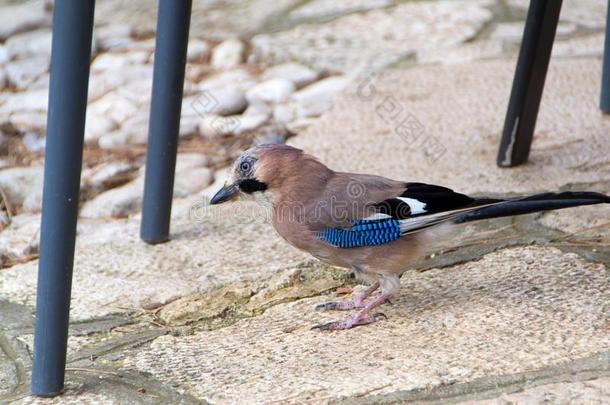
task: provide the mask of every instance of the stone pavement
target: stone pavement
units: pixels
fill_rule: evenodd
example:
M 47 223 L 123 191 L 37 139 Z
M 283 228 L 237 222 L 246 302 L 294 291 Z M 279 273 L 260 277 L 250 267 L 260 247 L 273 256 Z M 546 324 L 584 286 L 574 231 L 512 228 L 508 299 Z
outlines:
M 276 237 L 262 210 L 251 202 L 211 208 L 203 201 L 223 183 L 227 160 L 252 143 L 282 139 L 313 154 L 335 169 L 376 173 L 400 179 L 438 183 L 472 194 L 505 196 L 548 190 L 590 189 L 610 194 L 610 119 L 597 110 L 605 9 L 595 0 L 565 3 L 529 163 L 516 169 L 497 169 L 495 161 L 527 1 L 452 1 L 325 1 L 227 2 L 195 1 L 181 145 L 170 243 L 150 247 L 138 240 L 139 210 L 155 9 L 145 0 L 126 2 L 99 0 L 96 15 L 96 50 L 93 69 L 81 216 L 75 263 L 66 391 L 60 398 L 42 400 L 28 395 L 33 329 L 41 175 L 47 68 L 36 70 L 39 58 L 48 58 L 49 16 L 42 2 L 0 1 L 0 39 L 0 128 L 2 134 L 0 227 L 0 403 L 351 403 L 610 403 L 610 207 L 591 206 L 467 225 L 456 239 L 440 244 L 401 280 L 401 293 L 382 310 L 390 319 L 342 333 L 315 333 L 310 327 L 346 314 L 314 311 L 315 304 L 360 290 L 348 272 L 323 266 Z M 200 109 L 211 94 L 219 109 Z

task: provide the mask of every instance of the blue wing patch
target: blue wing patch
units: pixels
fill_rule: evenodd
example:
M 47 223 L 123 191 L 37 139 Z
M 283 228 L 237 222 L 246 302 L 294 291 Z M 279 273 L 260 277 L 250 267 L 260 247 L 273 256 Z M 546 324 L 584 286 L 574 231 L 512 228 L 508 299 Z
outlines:
M 400 237 L 399 221 L 394 219 L 389 218 L 378 220 L 362 220 L 354 221 L 352 227 L 348 229 L 334 228 L 327 228 L 318 233 L 318 237 L 330 244 L 342 248 L 348 248 L 379 245 L 396 240 Z

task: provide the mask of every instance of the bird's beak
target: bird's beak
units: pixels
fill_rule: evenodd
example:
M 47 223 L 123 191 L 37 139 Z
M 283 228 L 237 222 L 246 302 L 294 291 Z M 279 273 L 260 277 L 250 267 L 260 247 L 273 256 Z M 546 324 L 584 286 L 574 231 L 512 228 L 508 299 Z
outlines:
M 210 201 L 211 205 L 219 204 L 230 200 L 237 194 L 239 190 L 236 184 L 232 184 L 228 185 L 225 184 L 212 198 Z

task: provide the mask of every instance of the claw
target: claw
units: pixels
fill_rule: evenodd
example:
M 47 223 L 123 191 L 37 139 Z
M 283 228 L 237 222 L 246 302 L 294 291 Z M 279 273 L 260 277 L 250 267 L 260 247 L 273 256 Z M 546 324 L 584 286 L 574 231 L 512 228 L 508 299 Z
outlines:
M 334 310 L 338 308 L 339 304 L 339 302 L 336 302 L 332 301 L 330 302 L 326 302 L 315 306 L 315 310 Z
M 388 320 L 388 318 L 385 314 L 381 312 L 378 312 L 372 315 L 375 320 L 377 320 L 377 318 L 383 318 L 384 320 Z
M 331 321 L 333 322 L 329 322 L 321 324 L 316 325 L 312 327 L 311 326 L 311 330 L 317 329 L 322 330 L 328 331 L 333 330 L 338 330 L 337 327 L 339 322 L 337 321 Z
M 357 314 L 353 317 L 338 321 L 334 321 L 322 324 L 316 325 L 311 328 L 312 330 L 317 329 L 324 331 L 328 331 L 343 330 L 352 328 L 358 326 L 366 325 L 375 322 L 382 318 L 386 320 L 389 318 L 383 313 L 379 312 L 374 314 Z

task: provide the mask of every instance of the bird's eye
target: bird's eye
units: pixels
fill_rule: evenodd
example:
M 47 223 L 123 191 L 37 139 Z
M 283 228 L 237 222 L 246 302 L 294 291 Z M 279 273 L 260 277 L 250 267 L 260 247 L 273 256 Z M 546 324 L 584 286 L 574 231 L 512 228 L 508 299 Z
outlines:
M 240 170 L 245 173 L 249 171 L 250 171 L 251 167 L 251 163 L 247 161 L 243 161 L 240 165 Z

